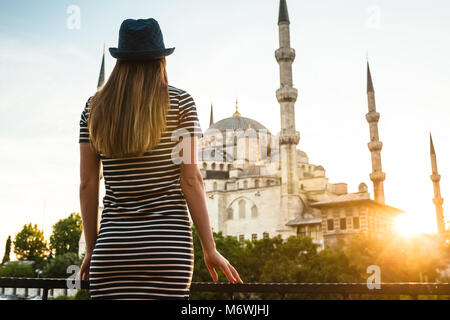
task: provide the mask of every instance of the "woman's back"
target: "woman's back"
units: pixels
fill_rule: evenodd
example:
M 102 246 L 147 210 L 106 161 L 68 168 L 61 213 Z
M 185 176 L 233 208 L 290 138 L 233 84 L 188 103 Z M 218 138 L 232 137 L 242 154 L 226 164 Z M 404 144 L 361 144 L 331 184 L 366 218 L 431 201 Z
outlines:
M 162 134 L 159 142 L 155 148 L 141 157 L 121 158 L 109 158 L 100 153 L 100 158 L 102 162 L 106 193 L 103 199 L 104 210 L 102 215 L 106 219 L 115 219 L 123 217 L 135 216 L 140 217 L 152 214 L 184 214 L 186 204 L 181 192 L 180 181 L 180 165 L 176 162 L 179 150 L 177 146 L 179 142 L 178 137 L 183 134 L 202 135 L 198 120 L 196 108 L 193 98 L 185 91 L 169 85 L 170 107 L 166 116 L 166 129 Z M 91 100 L 89 99 L 82 113 L 80 123 L 80 135 L 79 142 L 89 142 L 89 134 L 87 123 L 90 108 L 89 104 Z M 170 203 L 170 209 L 165 208 Z
M 192 238 L 186 201 L 183 196 L 180 181 L 180 165 L 177 161 L 179 137 L 186 135 L 201 135 L 194 99 L 184 90 L 169 85 L 170 107 L 166 116 L 166 128 L 155 148 L 140 157 L 122 158 L 109 158 L 100 153 L 106 192 L 103 201 L 104 208 L 102 214 L 98 236 L 91 260 L 90 269 L 91 296 L 96 299 L 115 298 L 134 298 L 147 297 L 160 299 L 167 298 L 187 298 L 193 270 L 193 253 Z M 90 139 L 88 126 L 90 98 L 81 114 L 79 143 L 89 143 Z

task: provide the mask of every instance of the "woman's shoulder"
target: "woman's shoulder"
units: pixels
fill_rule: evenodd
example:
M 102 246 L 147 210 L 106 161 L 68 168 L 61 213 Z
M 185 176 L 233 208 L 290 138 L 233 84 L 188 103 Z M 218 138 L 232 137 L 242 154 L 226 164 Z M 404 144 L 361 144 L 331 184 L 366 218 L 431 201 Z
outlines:
M 177 87 L 170 85 L 168 85 L 169 91 L 169 95 L 173 97 L 183 98 L 190 97 L 190 95 L 187 91 Z

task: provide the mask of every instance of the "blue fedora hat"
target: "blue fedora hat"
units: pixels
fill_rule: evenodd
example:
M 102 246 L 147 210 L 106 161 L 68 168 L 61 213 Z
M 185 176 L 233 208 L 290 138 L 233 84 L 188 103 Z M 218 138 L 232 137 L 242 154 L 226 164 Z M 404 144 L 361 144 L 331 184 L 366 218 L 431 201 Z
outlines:
M 157 59 L 171 54 L 175 48 L 165 48 L 162 32 L 157 21 L 152 18 L 147 19 L 127 19 L 122 22 L 119 32 L 118 48 L 109 48 L 110 55 L 119 60 L 142 60 Z

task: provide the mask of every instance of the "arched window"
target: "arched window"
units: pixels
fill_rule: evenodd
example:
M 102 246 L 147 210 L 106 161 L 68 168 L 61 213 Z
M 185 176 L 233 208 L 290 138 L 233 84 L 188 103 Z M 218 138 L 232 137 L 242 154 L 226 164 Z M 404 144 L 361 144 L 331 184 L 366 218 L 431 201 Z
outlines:
M 216 168 L 216 163 L 213 163 L 211 167 L 211 170 L 215 170 Z
M 229 172 L 232 168 L 232 164 L 228 164 L 228 170 Z
M 258 216 L 258 210 L 256 206 L 257 205 L 253 205 L 251 209 L 251 217 L 253 218 L 257 218 Z
M 244 189 L 247 189 L 248 187 L 248 182 L 246 181 L 244 181 Z
M 224 165 L 222 162 L 220 165 L 220 170 L 222 171 L 224 169 Z
M 216 191 L 217 189 L 217 182 L 214 182 L 213 185 L 213 190 Z
M 271 185 L 271 181 L 269 180 L 267 180 L 266 183 L 267 186 L 270 186 Z
M 256 179 L 255 182 L 255 188 L 259 188 L 259 179 Z
M 226 212 L 227 212 L 227 219 L 229 220 L 233 220 L 233 209 L 230 207 L 229 207 Z
M 239 206 L 239 219 L 245 219 L 245 200 L 241 199 L 238 204 Z
M 203 169 L 205 169 L 206 171 L 207 167 L 207 163 L 205 162 L 203 162 Z

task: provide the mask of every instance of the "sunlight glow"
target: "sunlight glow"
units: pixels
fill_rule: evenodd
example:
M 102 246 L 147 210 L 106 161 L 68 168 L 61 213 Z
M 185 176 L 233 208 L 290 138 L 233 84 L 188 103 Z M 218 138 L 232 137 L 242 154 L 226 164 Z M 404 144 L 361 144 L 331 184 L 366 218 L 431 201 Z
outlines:
M 395 219 L 394 225 L 395 229 L 400 235 L 409 237 L 417 235 L 424 232 L 423 226 L 423 222 L 422 220 L 417 218 L 417 216 L 410 214 L 406 213 L 399 216 Z

